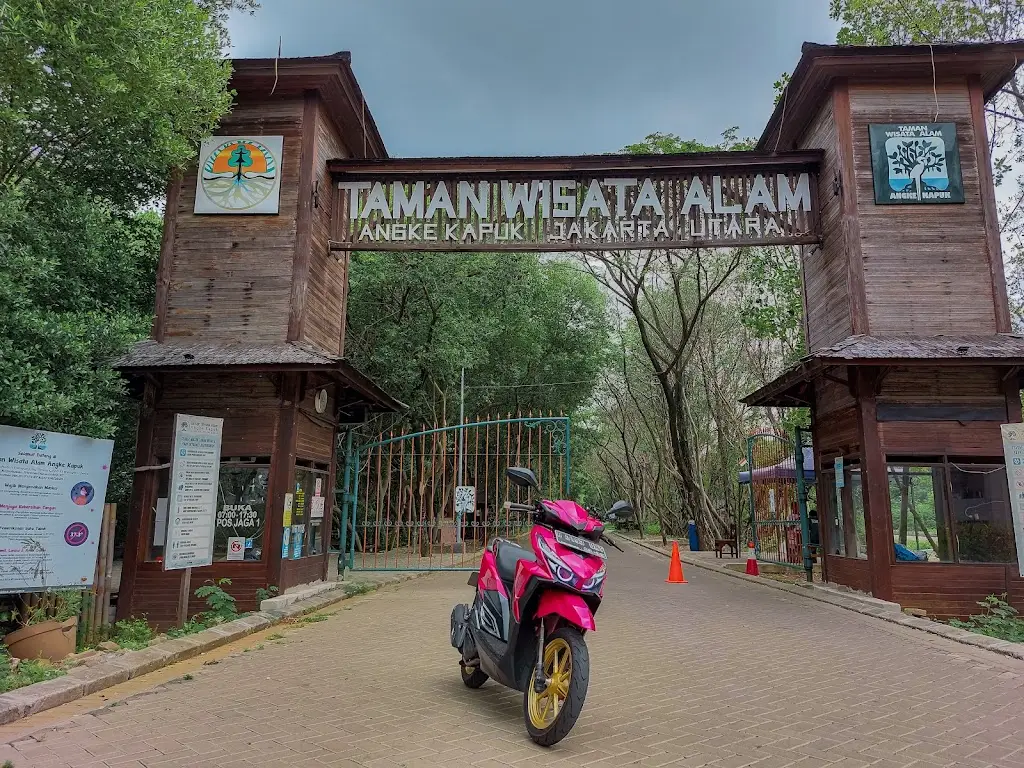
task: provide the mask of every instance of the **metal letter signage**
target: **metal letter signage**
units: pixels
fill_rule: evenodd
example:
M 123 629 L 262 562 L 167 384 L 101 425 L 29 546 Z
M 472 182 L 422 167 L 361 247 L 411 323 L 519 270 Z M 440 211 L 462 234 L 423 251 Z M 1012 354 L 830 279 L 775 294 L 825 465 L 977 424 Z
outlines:
M 955 123 L 927 123 L 923 124 L 870 124 L 869 130 L 875 198 L 875 204 L 927 204 L 964 203 L 964 195 Z
M 815 172 L 818 161 L 817 153 L 790 153 L 789 157 L 736 152 L 710 155 L 556 158 L 549 161 L 502 159 L 397 160 L 368 163 L 337 161 L 331 164 L 338 184 L 334 250 L 537 251 L 601 250 L 810 244 L 818 241 Z

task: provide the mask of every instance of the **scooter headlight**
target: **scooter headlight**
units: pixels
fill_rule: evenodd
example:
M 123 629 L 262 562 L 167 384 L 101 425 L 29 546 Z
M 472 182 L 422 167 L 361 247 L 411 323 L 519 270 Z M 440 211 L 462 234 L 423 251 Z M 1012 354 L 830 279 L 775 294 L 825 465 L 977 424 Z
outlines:
M 585 591 L 598 591 L 603 583 L 606 574 L 606 570 L 603 566 L 598 572 L 584 582 L 582 589 Z
M 556 580 L 571 586 L 576 579 L 576 575 L 556 553 L 551 548 L 543 539 L 538 539 L 538 546 L 545 558 L 550 569 Z

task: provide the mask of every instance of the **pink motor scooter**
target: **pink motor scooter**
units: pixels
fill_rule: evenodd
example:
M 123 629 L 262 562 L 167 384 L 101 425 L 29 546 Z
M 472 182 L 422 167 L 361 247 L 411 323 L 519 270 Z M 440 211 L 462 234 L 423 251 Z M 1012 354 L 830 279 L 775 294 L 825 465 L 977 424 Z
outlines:
M 458 604 L 451 615 L 451 644 L 461 652 L 462 679 L 467 686 L 478 689 L 489 677 L 510 688 L 524 692 L 523 706 L 526 726 L 532 740 L 545 747 L 561 741 L 573 727 L 583 707 L 589 681 L 589 657 L 583 633 L 595 629 L 594 616 L 602 600 L 606 571 L 606 551 L 598 542 L 603 541 L 619 549 L 604 533 L 604 524 L 573 501 L 538 501 L 534 505 L 506 504 L 511 511 L 531 513 L 534 523 L 530 533 L 531 550 L 503 539 L 495 539 L 484 554 L 478 573 L 472 575 L 468 583 L 477 589 L 473 605 Z M 540 492 L 534 472 L 525 468 L 509 468 L 506 474 L 515 485 Z M 634 512 L 628 502 L 618 501 L 605 516 L 605 520 L 627 519 Z

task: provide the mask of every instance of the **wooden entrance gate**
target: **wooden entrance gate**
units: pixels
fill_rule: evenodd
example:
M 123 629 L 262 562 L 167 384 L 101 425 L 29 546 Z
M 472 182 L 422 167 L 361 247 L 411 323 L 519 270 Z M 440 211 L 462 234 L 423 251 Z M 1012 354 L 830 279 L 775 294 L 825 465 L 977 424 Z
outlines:
M 527 515 L 506 509 L 505 502 L 526 502 L 526 493 L 509 483 L 504 472 L 510 466 L 528 466 L 537 474 L 545 498 L 561 498 L 569 495 L 571 468 L 570 430 L 568 417 L 530 415 L 424 429 L 415 433 L 387 434 L 357 446 L 350 436 L 346 451 L 340 526 L 340 566 L 360 570 L 474 570 L 489 541 L 497 536 L 513 539 L 525 536 L 531 524 Z

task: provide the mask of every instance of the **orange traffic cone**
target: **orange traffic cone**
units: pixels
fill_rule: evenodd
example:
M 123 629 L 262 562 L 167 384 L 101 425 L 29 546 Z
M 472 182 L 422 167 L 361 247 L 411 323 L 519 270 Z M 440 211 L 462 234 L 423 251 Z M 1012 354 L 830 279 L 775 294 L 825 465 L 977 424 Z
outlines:
M 748 555 L 745 572 L 748 575 L 759 576 L 759 572 L 758 563 L 755 554 L 754 546 L 753 542 L 748 542 Z
M 688 583 L 684 577 L 682 565 L 679 552 L 678 543 L 674 541 L 672 551 L 668 578 L 666 579 L 666 583 Z

